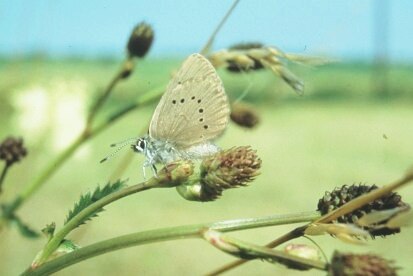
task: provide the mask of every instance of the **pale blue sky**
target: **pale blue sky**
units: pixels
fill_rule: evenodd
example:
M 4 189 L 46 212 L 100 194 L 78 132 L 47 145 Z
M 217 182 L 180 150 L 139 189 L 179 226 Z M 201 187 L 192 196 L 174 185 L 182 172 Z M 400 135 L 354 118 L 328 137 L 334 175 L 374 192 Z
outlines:
M 49 0 L 26 1 L 22 0 L 0 0 L 0 55 L 18 55 L 35 51 L 42 51 L 56 56 L 65 55 L 83 55 L 87 56 L 118 55 L 124 52 L 125 44 L 131 30 L 136 23 L 144 20 L 153 25 L 156 33 L 156 39 L 151 56 L 161 56 L 173 54 L 185 54 L 198 51 L 232 2 L 228 0 L 200 0 L 196 1 L 182 0 L 129 0 L 109 1 L 73 0 L 69 1 Z M 249 41 L 260 41 L 266 44 L 275 45 L 286 51 L 304 53 L 323 53 L 340 58 L 355 58 L 370 59 L 374 52 L 374 2 L 382 0 L 259 0 L 242 0 L 218 36 L 214 49 L 224 48 L 234 43 Z M 392 60 L 413 61 L 413 1 L 409 0 L 386 1 L 391 4 L 389 11 L 389 53 Z

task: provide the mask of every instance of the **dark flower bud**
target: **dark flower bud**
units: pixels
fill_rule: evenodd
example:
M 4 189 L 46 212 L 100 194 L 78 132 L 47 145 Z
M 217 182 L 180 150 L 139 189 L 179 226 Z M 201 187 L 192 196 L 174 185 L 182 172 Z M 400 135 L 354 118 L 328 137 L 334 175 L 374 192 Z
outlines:
M 329 276 L 362 276 L 366 275 L 383 276 L 397 276 L 397 269 L 393 266 L 393 262 L 385 259 L 379 256 L 370 254 L 348 254 L 340 253 L 336 251 L 333 256 L 329 269 Z
M 0 160 L 4 160 L 5 161 L 7 166 L 9 166 L 16 162 L 20 161 L 21 159 L 27 155 L 27 151 L 25 147 L 23 145 L 23 140 L 22 138 L 18 138 L 8 137 L 0 144 Z
M 142 22 L 137 25 L 133 30 L 131 34 L 128 42 L 127 47 L 128 52 L 131 57 L 137 57 L 142 58 L 146 55 L 150 48 L 152 44 L 154 37 L 154 33 L 152 27 L 146 23 Z
M 318 210 L 324 215 L 340 207 L 351 200 L 378 188 L 376 185 L 366 185 L 360 184 L 358 185 L 353 185 L 349 186 L 345 185 L 339 188 L 335 188 L 332 192 L 326 192 L 324 196 L 318 201 Z M 401 196 L 394 192 L 391 192 L 381 198 L 369 203 L 358 209 L 346 215 L 340 217 L 336 220 L 341 223 L 357 223 L 357 220 L 366 214 L 376 211 L 390 210 L 399 207 L 408 207 L 408 205 L 402 201 Z M 369 231 L 372 236 L 384 236 L 401 232 L 400 228 L 372 227 L 367 226 L 362 229 Z M 387 220 L 380 223 L 385 224 Z
M 231 106 L 231 112 L 230 117 L 233 122 L 242 127 L 248 128 L 252 128 L 256 126 L 259 122 L 259 117 L 253 106 L 243 103 L 236 103 Z

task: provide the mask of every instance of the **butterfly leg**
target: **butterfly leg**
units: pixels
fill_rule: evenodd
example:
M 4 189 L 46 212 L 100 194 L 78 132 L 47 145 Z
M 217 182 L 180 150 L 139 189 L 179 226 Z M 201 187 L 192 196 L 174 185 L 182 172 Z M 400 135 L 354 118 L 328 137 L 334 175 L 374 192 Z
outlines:
M 159 178 L 157 173 L 157 169 L 155 165 L 156 164 L 151 164 L 151 168 L 154 176 L 155 178 Z
M 143 177 L 145 181 L 146 179 L 146 167 L 144 164 L 142 167 Z

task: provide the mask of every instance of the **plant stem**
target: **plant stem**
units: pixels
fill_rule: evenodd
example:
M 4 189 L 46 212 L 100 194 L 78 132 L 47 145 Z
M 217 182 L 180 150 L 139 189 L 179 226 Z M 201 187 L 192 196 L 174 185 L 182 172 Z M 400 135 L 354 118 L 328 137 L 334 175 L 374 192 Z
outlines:
M 154 89 L 149 91 L 143 95 L 135 102 L 115 112 L 111 115 L 103 122 L 98 125 L 88 132 L 83 132 L 73 141 L 71 145 L 67 148 L 55 159 L 50 162 L 47 166 L 26 188 L 7 208 L 6 215 L 12 214 L 40 188 L 73 154 L 80 146 L 88 140 L 101 132 L 113 123 L 128 113 L 138 108 L 154 102 L 159 99 L 163 92 L 164 86 L 159 86 Z
M 394 190 L 399 188 L 404 185 L 410 183 L 413 179 L 413 170 L 407 174 L 401 179 L 391 184 L 372 191 L 364 195 L 358 197 L 350 201 L 333 211 L 317 219 L 313 223 L 328 223 L 336 219 L 341 216 L 352 212 L 368 203 L 378 199 L 389 193 Z M 303 236 L 306 229 L 308 225 L 299 227 L 289 232 L 267 244 L 265 247 L 274 248 L 290 240 Z M 250 260 L 241 259 L 228 264 L 221 267 L 207 275 L 217 275 L 227 271 L 245 263 Z
M 238 257 L 243 256 L 247 259 L 252 258 L 256 258 L 265 260 L 270 259 L 276 262 L 283 264 L 293 264 L 307 267 L 308 269 L 313 268 L 326 271 L 327 269 L 327 264 L 324 262 L 301 257 L 297 256 L 278 250 L 274 250 L 267 247 L 260 246 L 233 238 L 224 234 L 220 232 L 212 233 L 215 231 L 208 230 L 204 232 L 208 234 L 206 238 L 204 233 L 204 238 L 210 243 L 223 251 Z
M 105 206 L 121 198 L 140 192 L 153 188 L 157 186 L 158 182 L 156 178 L 152 178 L 147 181 L 127 188 L 122 189 L 107 196 L 95 202 L 84 209 L 75 216 L 64 225 L 50 240 L 43 249 L 42 253 L 36 263 L 40 265 L 46 261 L 49 257 L 58 247 L 62 241 L 71 231 L 77 227 L 82 223 L 92 214 L 99 210 Z
M 249 261 L 250 260 L 244 259 L 239 259 L 235 261 L 234 261 L 223 266 L 207 274 L 207 275 L 211 276 L 214 275 L 218 275 L 237 267 Z M 301 228 L 297 228 L 292 231 L 285 234 L 276 240 L 279 242 L 283 243 L 296 238 L 301 237 L 302 233 L 299 229 Z M 269 248 L 273 248 L 276 246 L 271 243 L 264 245 Z
M 262 227 L 312 221 L 321 216 L 318 212 L 313 211 L 311 212 L 304 212 L 286 215 L 278 215 L 259 218 L 254 218 L 240 219 L 210 223 L 184 226 L 172 227 L 135 233 L 114 238 L 99 242 L 76 250 L 72 252 L 47 262 L 36 268 L 28 268 L 22 275 L 43 275 L 53 273 L 71 265 L 95 256 L 124 248 L 162 241 L 170 240 L 194 238 L 202 238 L 201 232 L 207 228 L 223 232 L 236 231 Z
M 15 199 L 6 209 L 7 211 L 6 215 L 9 216 L 14 212 L 36 191 L 45 183 L 62 164 L 64 164 L 67 159 L 72 156 L 75 151 L 86 141 L 92 136 L 100 131 L 99 127 L 96 131 L 91 131 L 92 124 L 97 113 L 109 96 L 119 81 L 123 79 L 123 74 L 128 65 L 132 63 L 131 58 L 128 57 L 124 62 L 121 69 L 114 77 L 93 106 L 86 121 L 85 129 L 80 134 L 56 159 L 49 163 L 43 171 L 39 174 L 34 179 Z M 127 113 L 125 111 L 122 115 Z M 131 109 L 126 110 L 130 111 Z
M 96 115 L 110 95 L 117 83 L 123 79 L 124 79 L 124 75 L 126 68 L 129 64 L 133 64 L 132 58 L 128 56 L 126 60 L 123 63 L 121 69 L 113 78 L 106 88 L 105 90 L 100 96 L 94 104 L 91 109 L 89 115 L 87 119 L 85 128 L 85 132 L 91 128 L 93 122 Z
M 10 165 L 6 163 L 2 171 L 0 178 L 0 195 L 2 192 L 2 188 L 3 182 L 10 166 L 8 166 Z
M 204 46 L 200 52 L 203 55 L 207 54 L 213 43 L 216 36 L 231 14 L 239 2 L 239 0 L 235 0 L 228 11 L 227 12 L 213 32 Z

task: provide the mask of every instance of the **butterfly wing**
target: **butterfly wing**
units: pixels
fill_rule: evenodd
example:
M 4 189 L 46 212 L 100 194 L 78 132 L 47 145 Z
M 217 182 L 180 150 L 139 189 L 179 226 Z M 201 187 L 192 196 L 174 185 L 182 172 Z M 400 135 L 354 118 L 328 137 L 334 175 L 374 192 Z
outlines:
M 199 54 L 192 54 L 185 61 L 175 76 L 170 82 L 155 111 L 152 118 L 149 129 L 149 135 L 154 138 L 160 140 L 169 141 L 175 145 L 178 149 L 183 149 L 204 143 L 210 140 L 217 138 L 225 129 L 228 123 L 230 110 L 227 97 L 222 82 L 219 77 L 214 68 L 206 58 Z

